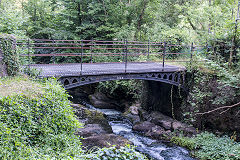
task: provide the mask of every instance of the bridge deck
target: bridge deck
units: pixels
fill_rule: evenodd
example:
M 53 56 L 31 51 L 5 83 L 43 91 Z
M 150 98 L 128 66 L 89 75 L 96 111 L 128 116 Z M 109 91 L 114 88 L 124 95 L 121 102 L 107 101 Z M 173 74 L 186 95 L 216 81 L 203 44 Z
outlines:
M 83 63 L 82 66 L 82 75 L 97 75 L 112 74 L 133 73 L 144 73 L 163 72 L 173 72 L 182 71 L 186 70 L 185 67 L 182 67 L 170 65 L 165 65 L 163 69 L 163 67 L 161 63 L 148 62 L 140 62 L 136 63 L 127 63 L 127 68 L 125 73 L 125 63 Z M 39 70 L 41 70 L 41 72 L 40 76 L 43 77 L 58 77 L 75 76 L 79 76 L 81 73 L 81 64 L 34 64 L 36 65 L 31 65 L 30 68 L 35 68 Z

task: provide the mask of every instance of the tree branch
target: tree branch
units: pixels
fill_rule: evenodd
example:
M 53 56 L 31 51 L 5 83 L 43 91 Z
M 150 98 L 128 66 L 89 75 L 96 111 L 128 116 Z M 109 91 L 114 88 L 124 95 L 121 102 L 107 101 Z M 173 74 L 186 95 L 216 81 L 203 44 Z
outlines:
M 196 113 L 196 115 L 203 115 L 211 113 L 222 109 L 228 109 L 220 113 L 221 114 L 227 111 L 232 108 L 240 105 L 240 102 L 239 102 L 235 104 L 230 106 L 225 106 L 214 109 L 207 112 L 200 113 Z

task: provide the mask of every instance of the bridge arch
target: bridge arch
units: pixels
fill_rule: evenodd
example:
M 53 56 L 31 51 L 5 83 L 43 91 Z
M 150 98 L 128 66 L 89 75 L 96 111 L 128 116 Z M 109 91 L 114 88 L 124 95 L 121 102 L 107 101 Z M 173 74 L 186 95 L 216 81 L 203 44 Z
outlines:
M 67 89 L 76 88 L 76 87 L 85 85 L 95 83 L 106 81 L 119 80 L 128 80 L 132 79 L 145 80 L 157 81 L 165 83 L 170 84 L 184 88 L 183 84 L 184 82 L 184 72 L 182 71 L 178 71 L 180 72 L 164 72 L 158 73 L 154 72 L 150 73 L 131 73 L 125 74 L 127 73 L 118 74 L 114 74 L 96 75 L 92 75 L 72 76 L 68 76 L 59 78 L 59 80 L 63 85 L 65 89 Z

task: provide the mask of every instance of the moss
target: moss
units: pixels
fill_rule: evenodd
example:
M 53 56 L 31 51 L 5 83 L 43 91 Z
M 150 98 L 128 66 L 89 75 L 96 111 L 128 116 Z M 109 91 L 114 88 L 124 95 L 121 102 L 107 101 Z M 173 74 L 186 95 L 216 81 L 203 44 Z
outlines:
M 109 133 L 112 133 L 112 129 L 107 120 L 104 114 L 98 111 L 89 109 L 81 105 L 78 105 L 74 107 L 75 109 L 75 114 L 79 117 L 77 118 L 87 120 L 83 123 L 88 124 L 100 124 L 104 129 L 106 131 Z

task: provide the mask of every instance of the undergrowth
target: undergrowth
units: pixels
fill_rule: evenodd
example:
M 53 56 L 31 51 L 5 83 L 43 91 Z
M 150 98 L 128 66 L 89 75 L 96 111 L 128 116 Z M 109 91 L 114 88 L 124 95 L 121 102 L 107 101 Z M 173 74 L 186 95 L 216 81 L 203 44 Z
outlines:
M 116 159 L 115 156 L 119 159 L 132 159 L 141 160 L 146 159 L 143 155 L 135 151 L 133 147 L 128 146 L 117 149 L 115 147 L 100 149 L 94 152 L 83 150 L 81 144 L 81 138 L 74 134 L 77 128 L 81 127 L 81 125 L 74 114 L 69 101 L 64 89 L 55 79 L 43 80 L 29 80 L 28 77 L 9 77 L 7 78 L 0 78 L 0 159 L 6 160 L 31 159 L 82 159 L 80 160 L 89 159 Z
M 240 143 L 236 142 L 232 139 L 226 136 L 220 137 L 218 137 L 211 133 L 205 132 L 204 133 L 198 134 L 192 138 L 180 136 L 181 137 L 172 137 L 171 141 L 176 144 L 187 148 L 194 151 L 193 153 L 192 151 L 193 156 L 203 160 L 209 159 L 214 160 L 239 160 L 240 158 Z

